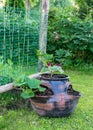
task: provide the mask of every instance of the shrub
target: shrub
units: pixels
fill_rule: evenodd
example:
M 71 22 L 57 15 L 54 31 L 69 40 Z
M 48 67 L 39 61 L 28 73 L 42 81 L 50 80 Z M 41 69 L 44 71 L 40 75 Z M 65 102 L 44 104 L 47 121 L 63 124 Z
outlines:
M 69 65 L 73 65 L 78 64 L 78 65 L 82 63 L 88 63 L 88 64 L 93 62 L 93 27 L 93 23 L 91 19 L 86 20 L 82 20 L 72 12 L 69 11 L 68 14 L 65 10 L 65 13 L 60 10 L 52 9 L 54 10 L 50 11 L 49 18 L 48 38 L 48 46 L 47 50 L 50 54 L 51 53 L 53 52 L 55 56 L 55 60 L 61 60 L 63 64 L 64 65 L 68 64 Z M 59 37 L 58 41 L 55 40 L 55 36 L 54 32 L 57 32 L 59 36 Z

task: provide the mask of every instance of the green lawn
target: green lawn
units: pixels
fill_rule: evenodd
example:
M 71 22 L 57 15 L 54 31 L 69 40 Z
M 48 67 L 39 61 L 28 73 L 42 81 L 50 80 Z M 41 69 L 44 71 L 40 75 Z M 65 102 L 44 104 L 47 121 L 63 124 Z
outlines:
M 70 117 L 66 118 L 47 118 L 38 116 L 34 111 L 26 109 L 11 110 L 7 111 L 8 110 L 2 110 L 4 111 L 0 113 L 0 130 L 93 130 L 93 76 L 92 72 L 88 72 L 72 71 L 66 71 L 66 72 L 69 76 L 74 89 L 79 91 L 82 93 L 82 97 L 80 98 L 79 102 L 75 111 Z

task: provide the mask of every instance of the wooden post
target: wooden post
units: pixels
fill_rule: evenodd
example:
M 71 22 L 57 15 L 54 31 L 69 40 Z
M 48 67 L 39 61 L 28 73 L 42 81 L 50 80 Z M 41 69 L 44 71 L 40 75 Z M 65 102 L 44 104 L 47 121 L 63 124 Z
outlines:
M 42 8 L 41 12 L 42 10 L 41 15 L 41 19 L 40 30 L 39 43 L 39 49 L 42 53 L 46 53 L 47 39 L 47 32 L 48 24 L 48 20 L 49 6 L 49 0 L 42 0 Z M 42 67 L 42 63 L 40 60 L 38 63 L 38 70 L 40 71 Z
M 14 89 L 13 83 L 11 83 L 4 85 L 0 86 L 0 94 L 4 92 L 6 92 L 10 90 Z

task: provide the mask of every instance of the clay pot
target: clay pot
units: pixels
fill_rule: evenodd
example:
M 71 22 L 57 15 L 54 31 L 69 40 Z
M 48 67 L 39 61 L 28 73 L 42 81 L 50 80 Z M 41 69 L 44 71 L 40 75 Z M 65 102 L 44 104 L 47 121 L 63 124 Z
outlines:
M 81 95 L 78 91 L 73 90 L 72 86 L 69 81 L 69 77 L 65 75 L 56 75 L 52 78 L 50 79 L 47 74 L 45 75 L 39 75 L 41 76 L 37 78 L 41 80 L 42 80 L 41 86 L 44 87 L 45 87 L 51 91 L 52 93 L 52 95 L 36 95 L 35 97 L 31 98 L 31 103 L 33 108 L 40 116 L 57 117 L 63 117 L 71 115 L 74 111 L 77 105 L 79 99 Z

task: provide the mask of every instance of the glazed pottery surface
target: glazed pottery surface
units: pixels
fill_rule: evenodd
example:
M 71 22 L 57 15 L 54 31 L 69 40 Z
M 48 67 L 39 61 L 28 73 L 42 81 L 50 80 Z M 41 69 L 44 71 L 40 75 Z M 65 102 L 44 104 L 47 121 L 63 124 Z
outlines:
M 42 116 L 55 117 L 63 117 L 71 115 L 74 111 L 77 105 L 79 99 L 81 95 L 79 92 L 72 89 L 72 85 L 70 84 L 69 79 L 68 77 L 61 79 L 57 81 L 58 80 L 44 80 L 43 78 L 41 86 L 49 88 L 53 93 L 53 95 L 47 96 L 49 95 L 43 96 L 36 96 L 33 98 L 31 98 L 31 103 L 33 108 L 38 114 Z

